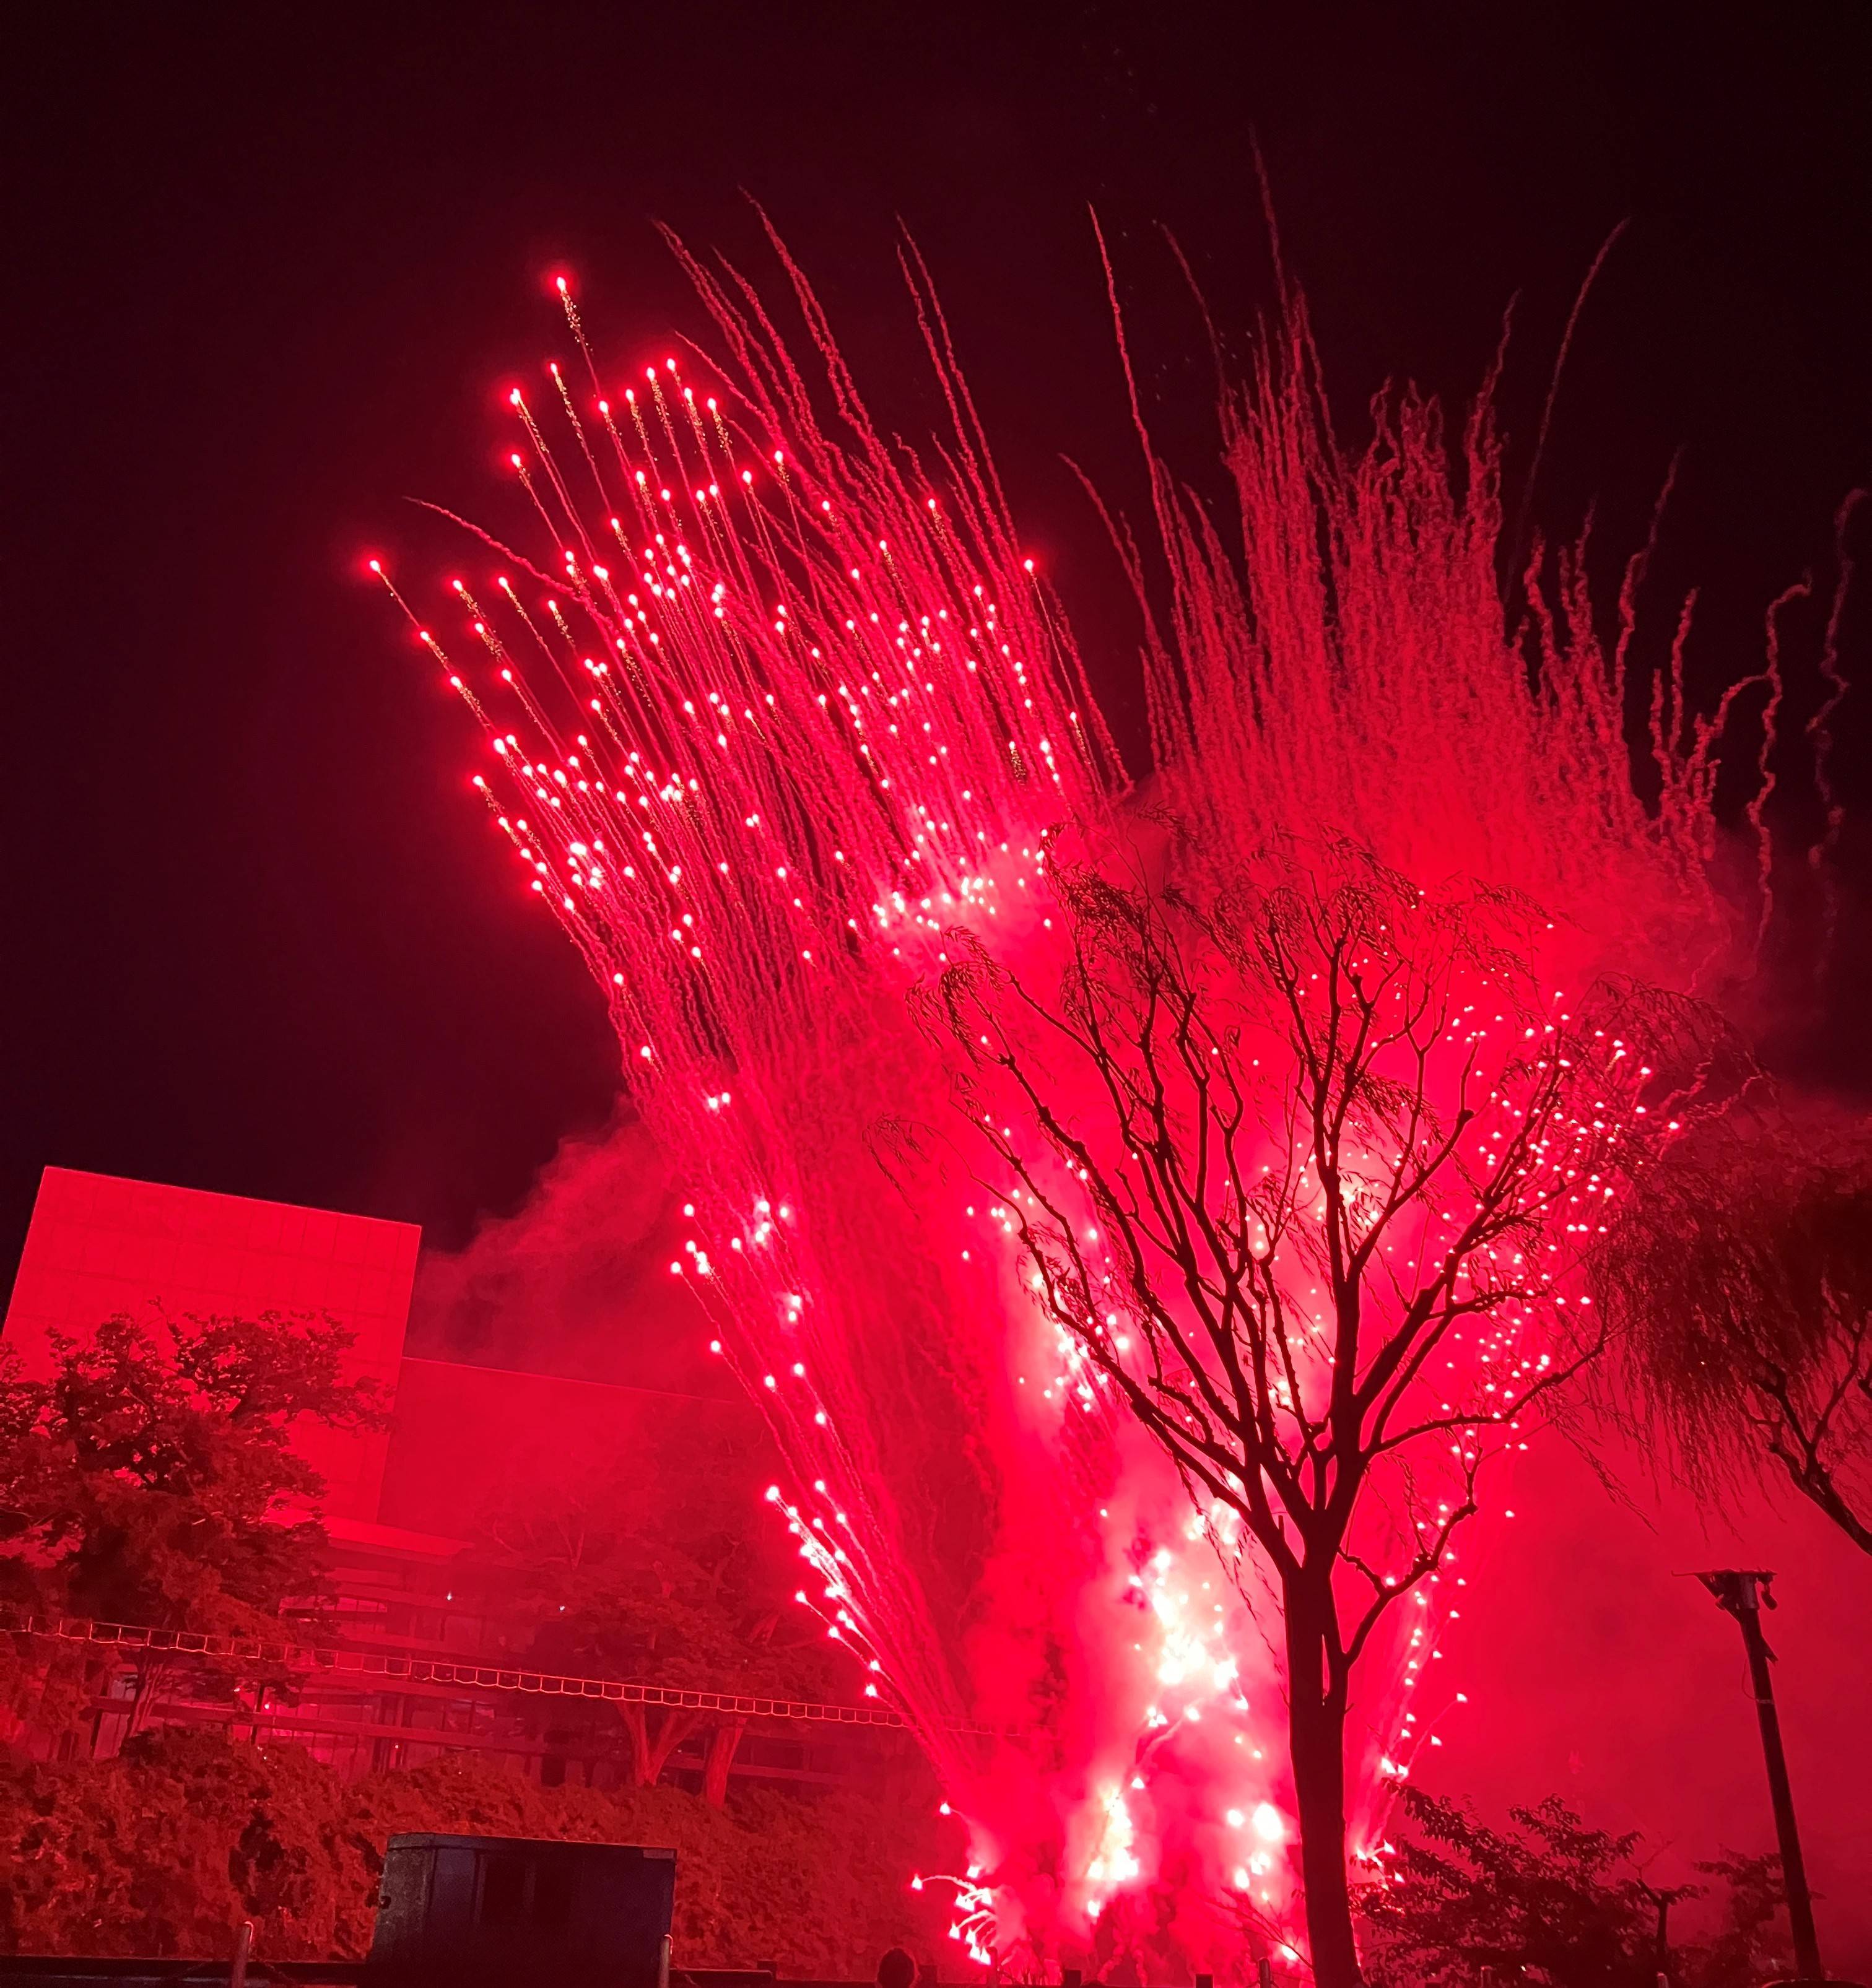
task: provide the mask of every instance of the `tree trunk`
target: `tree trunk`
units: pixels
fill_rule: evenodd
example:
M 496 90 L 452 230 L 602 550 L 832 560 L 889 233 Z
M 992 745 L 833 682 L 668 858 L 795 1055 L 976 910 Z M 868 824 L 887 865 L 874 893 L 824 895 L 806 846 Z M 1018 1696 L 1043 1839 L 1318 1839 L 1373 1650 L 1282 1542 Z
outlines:
M 708 1804 L 719 1808 L 725 1805 L 730 1773 L 746 1724 L 745 1720 L 730 1719 L 716 1726 L 710 1735 L 704 1770 L 703 1794 Z
M 1362 1988 L 1363 1981 L 1352 1929 L 1346 1865 L 1344 1783 L 1345 1701 L 1328 1679 L 1322 1609 L 1332 1608 L 1331 1597 L 1290 1591 L 1285 1598 L 1291 1757 L 1301 1838 L 1301 1862 L 1306 1922 L 1315 1988 Z
M 628 1741 L 632 1784 L 650 1787 L 657 1784 L 672 1753 L 693 1732 L 698 1722 L 696 1715 L 673 1709 L 665 1711 L 655 1732 L 651 1731 L 648 1710 L 642 1705 L 627 1704 L 618 1707 Z
M 130 1706 L 125 1738 L 135 1736 L 146 1729 L 156 1705 L 157 1692 L 166 1676 L 166 1666 L 150 1661 L 139 1665 L 134 1695 Z

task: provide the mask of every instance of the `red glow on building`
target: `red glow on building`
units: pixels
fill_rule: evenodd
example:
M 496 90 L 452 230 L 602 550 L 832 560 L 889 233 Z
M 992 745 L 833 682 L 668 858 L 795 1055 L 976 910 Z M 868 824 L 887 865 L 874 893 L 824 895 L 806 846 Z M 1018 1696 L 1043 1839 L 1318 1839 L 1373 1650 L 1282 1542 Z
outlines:
M 308 1314 L 328 1317 L 353 1335 L 346 1378 L 374 1378 L 387 1398 L 396 1393 L 421 1232 L 413 1225 L 48 1166 L 44 1172 L 4 1325 L 4 1343 L 20 1354 L 30 1375 L 49 1371 L 50 1333 L 81 1337 L 110 1317 L 160 1310 L 171 1317 Z M 375 1520 L 391 1437 L 387 1431 L 360 1435 L 312 1428 L 296 1438 L 303 1454 L 327 1480 L 327 1510 L 335 1517 Z

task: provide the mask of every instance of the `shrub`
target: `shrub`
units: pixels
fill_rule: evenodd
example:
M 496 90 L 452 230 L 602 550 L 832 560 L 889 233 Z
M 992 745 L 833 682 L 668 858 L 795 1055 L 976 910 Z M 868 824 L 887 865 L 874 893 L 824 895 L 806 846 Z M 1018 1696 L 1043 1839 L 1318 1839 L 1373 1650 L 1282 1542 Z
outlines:
M 895 1943 L 933 1957 L 946 1928 L 941 1898 L 909 1890 L 909 1875 L 943 1861 L 930 1801 L 891 1802 L 856 1790 L 811 1797 L 760 1790 L 735 1792 L 722 1809 L 675 1787 L 544 1788 L 515 1772 L 465 1754 L 347 1784 L 297 1746 L 233 1743 L 218 1733 L 170 1730 L 140 1736 L 111 1761 L 0 1767 L 0 1949 L 90 1955 L 215 1956 L 227 1950 L 239 1920 L 252 1918 L 262 1958 L 361 1957 L 368 1948 L 383 1848 L 391 1834 L 415 1831 L 656 1844 L 679 1853 L 674 1950 L 679 1965 L 724 1966 L 770 1958 L 794 1974 L 868 1980 L 880 1952 Z

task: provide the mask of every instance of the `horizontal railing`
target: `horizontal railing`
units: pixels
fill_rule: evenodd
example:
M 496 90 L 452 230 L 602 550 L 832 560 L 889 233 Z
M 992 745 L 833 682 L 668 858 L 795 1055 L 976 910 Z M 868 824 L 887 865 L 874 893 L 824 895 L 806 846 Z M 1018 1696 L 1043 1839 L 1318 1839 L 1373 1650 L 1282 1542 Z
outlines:
M 0 1631 L 124 1650 L 130 1654 L 194 1657 L 261 1668 L 282 1668 L 304 1675 L 431 1685 L 702 1712 L 728 1716 L 905 1729 L 907 1723 L 899 1713 L 882 1706 L 848 1706 L 609 1679 L 568 1675 L 526 1668 L 383 1652 L 350 1650 L 203 1632 L 59 1617 L 37 1617 L 20 1611 L 0 1609 Z M 953 1729 L 985 1737 L 1002 1736 L 987 1727 L 963 1726 Z

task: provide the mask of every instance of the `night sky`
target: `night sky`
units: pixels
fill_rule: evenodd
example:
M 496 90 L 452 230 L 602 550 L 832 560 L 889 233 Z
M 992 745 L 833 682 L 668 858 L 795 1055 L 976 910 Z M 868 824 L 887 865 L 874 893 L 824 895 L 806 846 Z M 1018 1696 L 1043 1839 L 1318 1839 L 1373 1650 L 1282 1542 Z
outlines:
M 1503 403 L 1518 475 L 1579 279 L 1611 228 L 1629 223 L 1583 315 L 1532 509 L 1545 530 L 1572 533 L 1594 499 L 1603 544 L 1630 549 L 1680 450 L 1658 591 L 1704 588 L 1697 683 L 1706 695 L 1755 661 L 1767 600 L 1830 553 L 1833 509 L 1872 469 L 1872 351 L 1864 293 L 1872 237 L 1872 73 L 1861 8 L 1566 8 L 675 7 L 485 10 L 36 8 L 6 49 L 4 423 L 8 874 L 0 1259 L 8 1276 L 46 1162 L 415 1220 L 449 1246 L 518 1202 L 563 1137 L 601 1128 L 613 1109 L 616 1059 L 600 1002 L 468 793 L 475 739 L 360 565 L 382 551 L 419 601 L 434 601 L 456 555 L 409 496 L 503 518 L 501 393 L 566 347 L 545 279 L 570 269 L 604 357 L 641 364 L 700 325 L 652 224 L 765 271 L 748 194 L 763 201 L 818 284 L 876 407 L 909 436 L 935 421 L 893 255 L 899 217 L 933 266 L 1030 540 L 1065 589 L 1121 728 L 1136 725 L 1129 626 L 1093 514 L 1058 458 L 1066 451 L 1122 505 L 1142 496 L 1087 208 L 1112 238 L 1153 424 L 1199 485 L 1215 473 L 1203 337 L 1157 228 L 1182 242 L 1221 323 L 1245 329 L 1273 294 L 1252 151 L 1257 139 L 1348 426 L 1387 374 L 1457 394 L 1474 387 L 1518 296 Z M 1860 1094 L 1872 1079 L 1864 1033 L 1838 1002 L 1788 1056 L 1807 1079 Z M 1856 806 L 1867 789 L 1864 704 L 1840 728 Z

